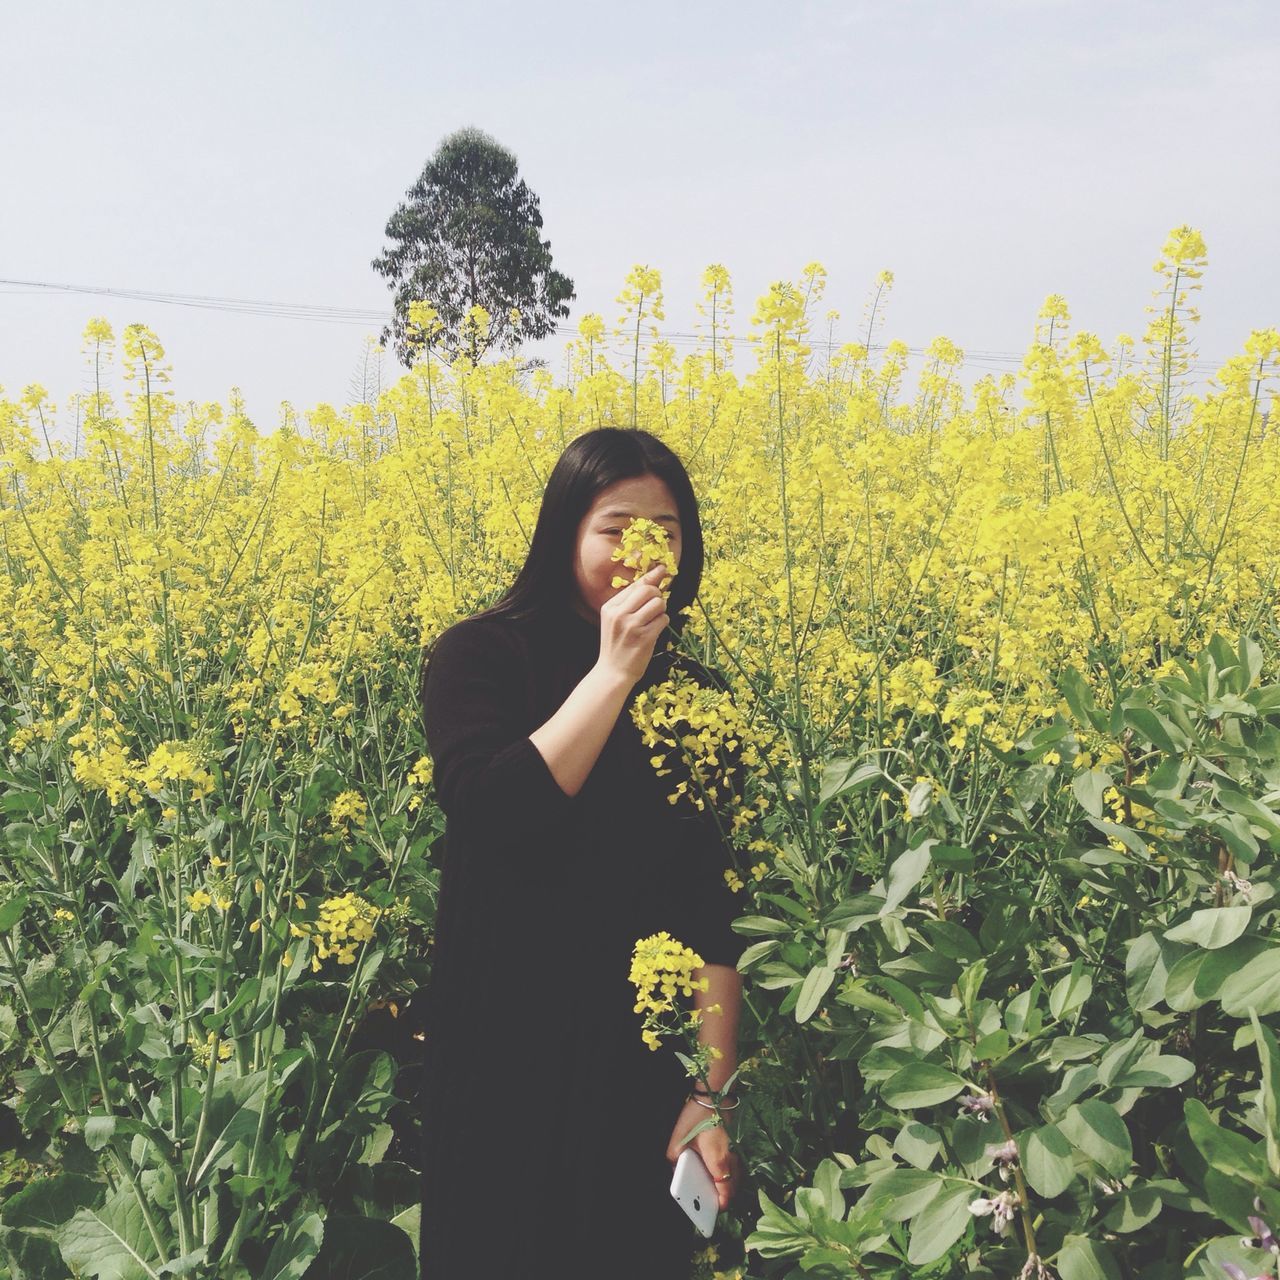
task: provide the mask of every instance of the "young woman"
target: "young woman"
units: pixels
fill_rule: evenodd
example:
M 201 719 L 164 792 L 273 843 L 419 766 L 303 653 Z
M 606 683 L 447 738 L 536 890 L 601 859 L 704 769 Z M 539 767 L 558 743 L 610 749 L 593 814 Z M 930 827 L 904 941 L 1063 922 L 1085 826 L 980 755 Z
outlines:
M 710 1114 L 667 1041 L 655 1052 L 643 1043 L 629 971 L 635 941 L 663 929 L 701 955 L 709 985 L 698 1004 L 721 1003 L 722 1015 L 704 1014 L 705 1033 L 723 1054 L 711 1067 L 710 1086 L 717 1090 L 736 1065 L 741 941 L 728 927 L 740 909 L 722 874 L 731 861 L 713 809 L 666 801 L 682 774 L 659 777 L 628 710 L 635 695 L 680 669 L 701 683 L 727 688 L 724 678 L 673 650 L 702 577 L 703 544 L 696 500 L 684 465 L 662 441 L 642 430 L 606 428 L 585 433 L 566 446 L 548 480 L 527 558 L 512 586 L 493 607 L 448 626 L 423 657 L 422 717 L 446 829 L 431 981 L 427 989 L 421 1257 L 423 1280 L 685 1280 L 698 1236 L 668 1191 L 681 1137 Z M 610 580 L 631 574 L 611 557 L 629 520 L 640 515 L 664 525 L 678 569 L 664 607 L 660 569 L 615 590 Z M 720 1126 L 693 1138 L 726 1206 L 742 1178 L 742 1165 Z

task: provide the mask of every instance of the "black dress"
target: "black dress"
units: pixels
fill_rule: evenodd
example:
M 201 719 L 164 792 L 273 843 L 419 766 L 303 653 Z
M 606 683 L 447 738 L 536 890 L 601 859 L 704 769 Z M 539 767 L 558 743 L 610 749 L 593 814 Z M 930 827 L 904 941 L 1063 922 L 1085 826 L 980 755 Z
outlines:
M 599 657 L 600 627 L 569 610 L 552 625 L 497 618 L 465 618 L 439 637 L 427 670 L 422 709 L 437 798 L 446 817 L 443 872 L 425 1020 L 421 1261 L 423 1280 L 687 1280 L 692 1250 L 705 1243 L 670 1195 L 666 1146 L 691 1083 L 667 1038 L 655 1052 L 644 1044 L 628 969 L 634 942 L 664 928 L 708 962 L 734 966 L 744 946 L 729 924 L 742 909 L 723 878 L 732 858 L 711 811 L 666 801 L 682 771 L 659 779 L 628 709 L 635 695 L 681 665 L 698 681 L 726 688 L 723 677 L 666 650 L 664 641 L 627 701 L 584 787 L 572 798 L 562 790 L 528 735 L 554 713 Z

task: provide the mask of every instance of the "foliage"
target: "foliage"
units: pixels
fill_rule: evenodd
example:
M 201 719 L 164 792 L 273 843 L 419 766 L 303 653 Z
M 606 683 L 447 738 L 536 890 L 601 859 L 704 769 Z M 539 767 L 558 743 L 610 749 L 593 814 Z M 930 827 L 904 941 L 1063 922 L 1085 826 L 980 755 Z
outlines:
M 0 1185 L 0 1254 L 12 1275 L 412 1275 L 417 1189 L 410 1036 L 370 1043 L 375 1012 L 386 1029 L 429 973 L 442 830 L 415 702 L 418 643 L 493 600 L 522 562 L 549 466 L 578 431 L 631 421 L 664 437 L 688 463 L 706 522 L 707 569 L 682 642 L 724 685 L 696 700 L 674 688 L 631 712 L 658 741 L 696 757 L 750 741 L 738 787 L 713 806 L 733 845 L 743 941 L 742 1105 L 730 1114 L 750 1178 L 699 1267 L 730 1275 L 1219 1276 L 1228 1264 L 1260 1275 L 1277 1210 L 1275 874 L 1280 453 L 1267 419 L 1280 335 L 1259 330 L 1200 395 L 1186 383 L 1192 316 L 1180 281 L 1204 259 L 1198 236 L 1180 227 L 1161 258 L 1162 301 L 1143 343 L 1072 335 L 1064 301 L 1050 298 L 1022 370 L 959 389 L 960 349 L 935 340 L 913 399 L 901 395 L 906 346 L 870 350 L 892 278 L 879 278 L 863 341 L 823 350 L 808 334 L 826 275 L 815 263 L 759 300 L 748 337 L 731 335 L 728 274 L 708 269 L 704 350 L 639 341 L 661 288 L 651 267 L 631 273 L 612 352 L 600 316 L 584 317 L 563 384 L 500 362 L 425 360 L 372 402 L 294 412 L 265 437 L 232 405 L 178 405 L 156 335 L 130 325 L 119 402 L 108 325 L 85 331 L 89 388 L 60 416 L 39 386 L 0 402 L 0 809 L 0 1120 L 15 1154 Z
M 371 264 L 394 291 L 394 318 L 381 334 L 382 345 L 393 335 L 398 357 L 408 367 L 425 346 L 437 347 L 447 361 L 463 353 L 476 363 L 489 347 L 512 348 L 523 340 L 544 338 L 555 330 L 555 319 L 567 317 L 574 294 L 572 281 L 551 266 L 550 242 L 539 238 L 542 222 L 538 198 L 517 175 L 517 158 L 478 129 L 462 129 L 446 137 L 386 224 L 385 234 L 392 243 Z M 428 302 L 440 319 L 440 330 L 423 334 L 413 322 L 409 308 L 413 302 Z M 477 335 L 466 321 L 473 307 L 481 307 L 493 320 L 486 335 Z

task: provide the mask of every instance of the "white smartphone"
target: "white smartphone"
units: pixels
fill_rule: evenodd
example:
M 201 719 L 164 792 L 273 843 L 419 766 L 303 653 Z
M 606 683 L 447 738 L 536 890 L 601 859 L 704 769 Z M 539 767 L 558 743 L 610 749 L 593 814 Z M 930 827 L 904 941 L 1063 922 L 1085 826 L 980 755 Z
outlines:
M 718 1208 L 718 1198 L 715 1183 L 697 1151 L 691 1147 L 686 1147 L 677 1158 L 670 1188 L 671 1194 L 692 1222 L 695 1228 L 705 1239 L 713 1234 Z

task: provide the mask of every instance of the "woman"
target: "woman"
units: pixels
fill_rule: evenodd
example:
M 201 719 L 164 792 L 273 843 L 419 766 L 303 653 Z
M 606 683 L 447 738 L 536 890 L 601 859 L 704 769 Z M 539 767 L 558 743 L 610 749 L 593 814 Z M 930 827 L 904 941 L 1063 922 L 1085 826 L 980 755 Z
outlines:
M 696 500 L 682 462 L 658 438 L 642 430 L 606 428 L 585 433 L 566 446 L 548 480 L 527 558 L 512 586 L 493 607 L 448 626 L 423 659 L 422 709 L 436 792 L 447 822 L 431 981 L 427 991 L 421 1258 L 423 1280 L 599 1280 L 685 1280 L 698 1235 L 668 1191 L 681 1137 L 710 1114 L 667 1041 L 655 1052 L 644 1045 L 628 970 L 635 941 L 663 929 L 701 955 L 710 989 L 694 997 L 699 1006 L 719 1002 L 724 1013 L 703 1015 L 705 1034 L 721 1051 L 708 1081 L 717 1091 L 736 1065 L 740 942 L 729 926 L 740 910 L 723 877 L 731 859 L 712 807 L 667 803 L 680 774 L 659 777 L 628 710 L 635 695 L 680 668 L 698 682 L 727 688 L 723 678 L 658 642 L 669 630 L 678 637 L 701 580 L 703 544 Z M 610 580 L 625 569 L 612 556 L 631 517 L 662 523 L 678 568 L 667 607 L 660 592 L 661 568 L 616 590 Z M 726 1206 L 743 1172 L 723 1126 L 693 1138 Z

